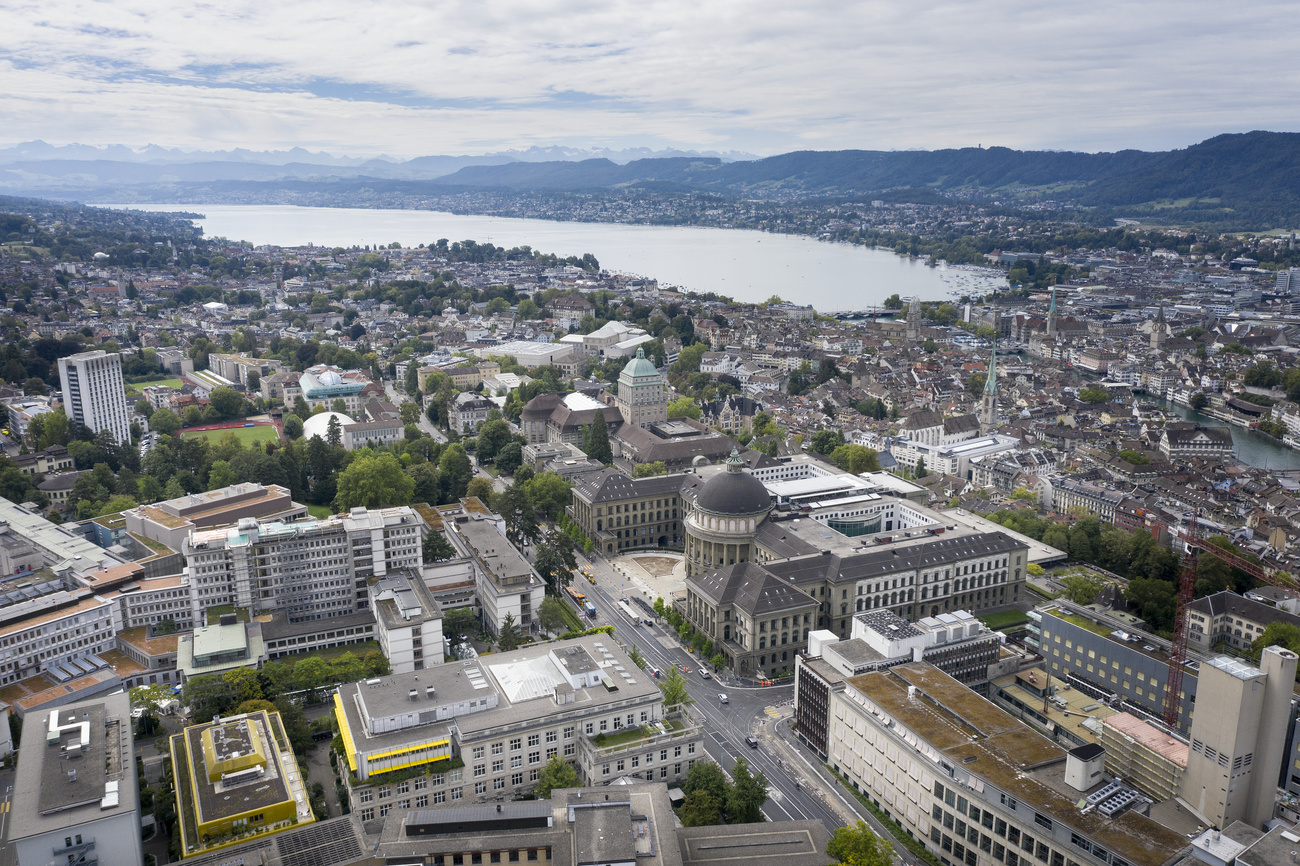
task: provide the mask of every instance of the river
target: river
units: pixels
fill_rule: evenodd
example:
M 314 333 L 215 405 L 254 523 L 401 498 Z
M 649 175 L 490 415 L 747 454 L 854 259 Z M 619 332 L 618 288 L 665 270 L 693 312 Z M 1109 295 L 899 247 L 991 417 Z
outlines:
M 954 300 L 963 293 L 982 294 L 1007 284 L 997 270 L 967 267 L 935 267 L 886 251 L 792 235 L 701 227 L 666 227 L 503 218 L 414 210 L 176 204 L 108 204 L 103 207 L 203 213 L 200 223 L 206 235 L 280 246 L 336 246 L 401 244 L 406 247 L 432 243 L 441 238 L 487 242 L 507 248 L 523 245 L 563 256 L 591 253 L 609 270 L 655 278 L 661 285 L 726 295 L 739 301 L 762 302 L 774 295 L 824 311 L 850 310 L 880 304 L 892 294 L 930 301 Z
M 1153 401 L 1167 411 L 1172 411 L 1184 419 L 1209 427 L 1225 427 L 1230 431 L 1234 446 L 1234 454 L 1239 461 L 1253 467 L 1275 470 L 1300 470 L 1300 451 L 1292 449 L 1271 437 L 1256 430 L 1234 426 L 1196 411 L 1186 406 L 1179 405 L 1163 399 Z

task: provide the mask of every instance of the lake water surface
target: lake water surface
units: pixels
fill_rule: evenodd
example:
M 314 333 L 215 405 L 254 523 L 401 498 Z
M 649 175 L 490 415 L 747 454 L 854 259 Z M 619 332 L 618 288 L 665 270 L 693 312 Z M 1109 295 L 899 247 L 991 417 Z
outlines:
M 983 294 L 1006 282 L 997 270 L 960 267 L 927 267 L 923 262 L 865 247 L 819 241 L 809 237 L 701 227 L 665 227 L 502 218 L 431 211 L 264 206 L 177 204 L 115 204 L 102 206 L 159 211 L 187 211 L 205 214 L 200 223 L 207 236 L 222 236 L 261 245 L 299 246 L 311 243 L 324 247 L 401 243 L 404 247 L 432 243 L 441 238 L 487 242 L 507 248 L 527 245 L 539 251 L 566 256 L 592 252 L 606 269 L 659 279 L 661 285 L 727 295 L 739 301 L 760 302 L 774 295 L 824 311 L 850 310 L 878 304 L 894 293 L 927 301 L 954 300 L 963 293 Z

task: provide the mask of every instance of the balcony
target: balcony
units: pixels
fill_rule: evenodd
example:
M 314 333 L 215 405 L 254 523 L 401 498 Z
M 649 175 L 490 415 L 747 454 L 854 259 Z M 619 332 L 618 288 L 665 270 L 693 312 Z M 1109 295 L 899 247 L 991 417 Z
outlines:
M 580 747 L 587 759 L 593 762 L 602 762 L 621 755 L 642 752 L 688 741 L 702 737 L 702 726 L 685 711 L 670 713 L 664 720 L 603 734 L 603 741 L 598 740 L 601 735 L 580 738 Z

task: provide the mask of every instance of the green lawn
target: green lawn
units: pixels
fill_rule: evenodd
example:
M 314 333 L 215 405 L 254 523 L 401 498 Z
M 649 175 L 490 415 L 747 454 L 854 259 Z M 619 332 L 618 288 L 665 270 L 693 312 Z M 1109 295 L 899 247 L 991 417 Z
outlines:
M 132 383 L 126 383 L 126 392 L 128 396 L 137 397 L 141 395 L 145 387 L 156 385 L 164 385 L 178 390 L 183 387 L 183 383 L 181 379 L 171 377 Z
M 241 444 L 246 447 L 250 444 L 264 442 L 279 442 L 279 437 L 275 428 L 269 425 L 252 427 L 236 427 L 232 429 L 221 429 L 198 431 L 186 431 L 182 433 L 183 438 L 196 437 L 205 437 L 214 443 L 218 441 L 228 433 L 234 434 Z
M 1024 612 L 1016 610 L 998 612 L 978 617 L 990 630 L 998 630 L 1022 625 L 1029 622 L 1029 618 Z
M 1111 633 L 1112 629 L 1100 624 L 1094 622 L 1082 616 L 1066 613 L 1063 611 L 1057 610 L 1051 612 L 1057 617 L 1096 634 L 1103 636 L 1107 636 Z
M 308 504 L 307 508 L 309 515 L 318 519 L 324 519 L 332 516 L 335 512 L 332 506 L 328 505 L 312 505 Z

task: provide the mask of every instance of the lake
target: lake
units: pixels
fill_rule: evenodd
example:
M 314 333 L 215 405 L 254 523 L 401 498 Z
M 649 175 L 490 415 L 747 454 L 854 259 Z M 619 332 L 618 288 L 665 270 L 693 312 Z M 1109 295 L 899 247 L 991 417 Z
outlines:
M 1223 427 L 1228 429 L 1232 438 L 1234 454 L 1238 460 L 1250 466 L 1280 471 L 1300 470 L 1300 452 L 1259 431 L 1235 426 L 1203 414 L 1188 407 L 1162 399 L 1157 399 L 1153 401 L 1169 412 L 1175 413 L 1184 420 L 1192 421 L 1207 427 Z
M 942 266 L 934 267 L 886 251 L 792 235 L 701 227 L 665 227 L 502 218 L 415 210 L 351 209 L 284 206 L 241 206 L 182 204 L 113 204 L 99 206 L 157 211 L 185 211 L 205 214 L 200 223 L 206 235 L 279 246 L 336 246 L 401 244 L 409 247 L 444 239 L 486 241 L 505 248 L 527 245 L 538 251 L 565 256 L 591 252 L 607 270 L 655 278 L 661 285 L 726 295 L 739 301 L 762 302 L 774 295 L 824 311 L 850 310 L 879 304 L 892 294 L 930 301 L 956 300 L 962 293 L 982 294 L 1006 285 L 1004 275 L 993 269 Z

